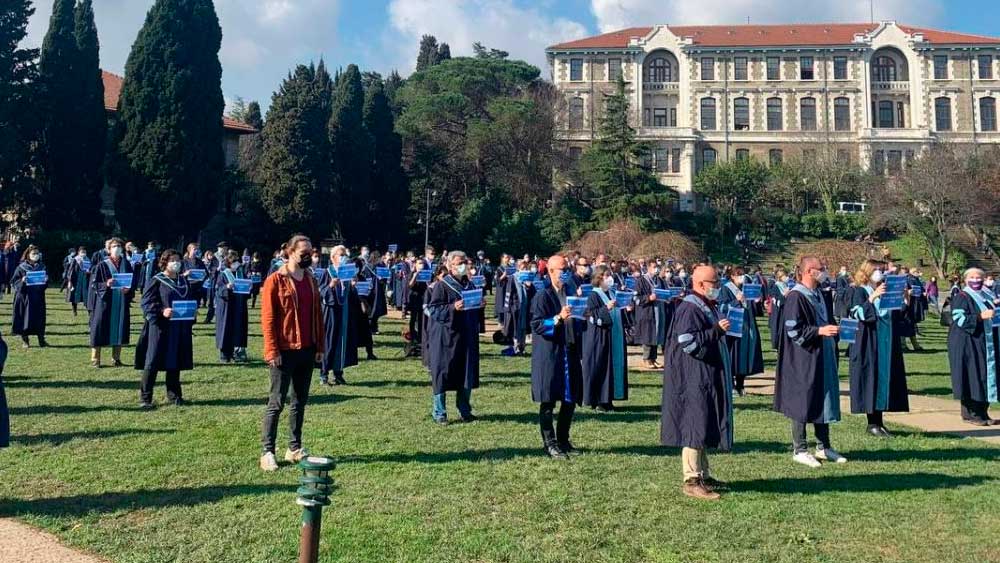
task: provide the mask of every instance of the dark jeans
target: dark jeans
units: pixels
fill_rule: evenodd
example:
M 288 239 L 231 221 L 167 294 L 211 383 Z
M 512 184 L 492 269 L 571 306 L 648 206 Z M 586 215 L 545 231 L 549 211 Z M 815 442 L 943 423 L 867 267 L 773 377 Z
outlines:
M 415 345 L 419 345 L 422 341 L 422 320 L 423 315 L 418 311 L 410 311 L 409 322 L 409 330 L 411 334 L 411 342 Z
M 883 419 L 883 413 L 880 411 L 874 411 L 876 412 L 866 414 L 867 420 L 869 426 L 877 426 L 881 427 L 884 426 Z
M 140 398 L 142 402 L 151 403 L 153 399 L 153 394 L 158 374 L 157 369 L 150 370 L 148 369 L 143 371 L 140 386 Z M 168 400 L 175 401 L 182 398 L 182 390 L 179 370 L 166 370 L 165 382 L 166 386 Z
M 806 452 L 807 448 L 806 423 L 791 421 L 792 436 L 793 444 L 793 450 L 795 454 Z M 822 450 L 830 448 L 830 441 L 829 424 L 817 423 L 819 424 L 813 424 L 818 450 Z
M 375 319 L 371 319 L 369 320 L 369 324 L 371 332 L 373 335 L 379 332 L 379 321 L 376 317 Z
M 989 416 L 988 411 L 989 403 L 963 399 L 961 402 L 961 415 L 963 420 L 975 420 L 980 421 L 985 420 L 989 420 Z
M 265 453 L 274 452 L 279 419 L 290 387 L 292 391 L 289 403 L 289 422 L 290 432 L 289 449 L 296 450 L 301 449 L 301 438 L 304 413 L 308 398 L 316 351 L 315 346 L 302 350 L 280 351 L 281 366 L 270 369 L 270 387 L 269 398 L 262 424 L 262 448 Z
M 657 360 L 657 356 L 658 348 L 656 345 L 642 345 L 642 359 L 654 362 Z
M 570 430 L 572 423 L 575 410 L 575 403 L 563 401 L 561 404 L 558 416 L 557 429 L 553 428 L 555 402 L 546 402 L 540 403 L 539 420 L 542 439 L 544 447 L 554 446 L 570 442 Z

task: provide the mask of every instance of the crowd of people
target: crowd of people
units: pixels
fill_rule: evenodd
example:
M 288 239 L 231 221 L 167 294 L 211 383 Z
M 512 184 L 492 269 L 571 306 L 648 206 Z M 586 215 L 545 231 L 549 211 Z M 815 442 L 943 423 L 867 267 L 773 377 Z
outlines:
M 296 235 L 264 262 L 259 253 L 237 252 L 222 241 L 209 251 L 192 242 L 183 251 L 148 243 L 145 250 L 116 237 L 92 255 L 83 247 L 71 249 L 63 262 L 62 289 L 76 316 L 82 303 L 88 315 L 92 367 L 102 367 L 102 349 L 111 348 L 111 366 L 123 366 L 121 349 L 129 345 L 135 301 L 143 326 L 135 347 L 134 368 L 140 371 L 140 408 L 151 411 L 158 373 L 165 373 L 167 401 L 185 405 L 180 373 L 193 369 L 193 327 L 196 322 L 214 323 L 219 362 L 248 362 L 248 311 L 261 299 L 262 357 L 270 372 L 269 396 L 262 423 L 260 468 L 269 472 L 279 468 L 275 450 L 279 417 L 288 403 L 290 438 L 283 459 L 295 463 L 308 454 L 302 439 L 303 420 L 315 370 L 322 385 L 347 385 L 346 371 L 362 359 L 376 360 L 374 344 L 381 318 L 394 308 L 404 317 L 403 339 L 407 356 L 421 359 L 429 374 L 431 419 L 439 425 L 476 421 L 471 394 L 480 386 L 480 344 L 487 331 L 486 296 L 492 296 L 497 329 L 488 336 L 506 358 L 530 354 L 531 398 L 538 406 L 538 424 L 543 452 L 555 460 L 578 454 L 570 435 L 577 407 L 609 413 L 629 397 L 629 346 L 641 349 L 641 369 L 663 371 L 660 444 L 682 448 L 683 492 L 696 498 L 717 499 L 726 486 L 711 475 L 706 451 L 734 446 L 734 397 L 745 394 L 747 379 L 765 372 L 758 319 L 766 316 L 771 338 L 767 344 L 777 351 L 774 409 L 789 418 L 792 460 L 812 468 L 848 460 L 833 448 L 830 424 L 840 420 L 838 354 L 847 353 L 851 414 L 865 414 L 872 438 L 891 438 L 882 413 L 908 411 L 905 344 L 919 351 L 919 325 L 932 307 L 950 327 L 948 349 L 955 398 L 961 400 L 963 420 L 981 427 L 1000 423 L 989 416 L 988 403 L 996 402 L 1000 340 L 992 317 L 999 300 L 989 276 L 970 268 L 941 301 L 934 277 L 926 285 L 917 272 L 893 263 L 868 258 L 851 274 L 845 265 L 833 276 L 820 258 L 803 256 L 793 268 L 770 271 L 676 261 L 668 258 L 620 259 L 569 252 L 544 258 L 503 254 L 495 264 L 480 251 L 474 257 L 457 250 L 400 253 L 394 245 L 380 253 L 337 245 L 324 254 L 306 236 Z M 12 330 L 29 349 L 31 335 L 45 348 L 47 276 L 40 249 L 30 245 L 14 268 L 2 259 L 14 297 Z M 449 420 L 446 395 L 453 393 L 458 418 Z M 806 426 L 812 424 L 816 445 L 810 453 Z

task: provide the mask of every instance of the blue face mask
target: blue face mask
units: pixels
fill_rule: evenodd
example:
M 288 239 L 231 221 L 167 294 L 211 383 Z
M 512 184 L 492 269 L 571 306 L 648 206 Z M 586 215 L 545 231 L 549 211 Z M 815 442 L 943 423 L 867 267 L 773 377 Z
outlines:
M 467 269 L 467 265 L 465 264 L 461 264 L 456 267 L 456 272 L 459 277 L 465 276 L 466 274 Z

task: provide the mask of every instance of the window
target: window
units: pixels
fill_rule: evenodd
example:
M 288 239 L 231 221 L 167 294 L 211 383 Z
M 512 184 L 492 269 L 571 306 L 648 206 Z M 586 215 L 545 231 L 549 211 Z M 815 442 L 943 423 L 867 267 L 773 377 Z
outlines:
M 736 149 L 736 161 L 744 161 L 749 159 L 749 149 Z
M 665 127 L 668 125 L 667 116 L 667 108 L 653 108 L 653 120 L 652 125 L 655 127 Z
M 848 131 L 851 129 L 850 108 L 850 102 L 848 98 L 844 97 L 839 97 L 834 100 L 834 129 L 837 131 Z
M 948 78 L 948 63 L 949 59 L 947 55 L 936 55 L 933 57 L 934 79 L 943 80 Z
M 771 166 L 778 166 L 782 164 L 783 160 L 783 153 L 781 149 L 769 149 L 769 161 Z
M 905 106 L 903 102 L 897 102 L 897 116 L 896 127 L 901 128 L 905 128 Z
M 814 131 L 817 129 L 816 108 L 816 99 L 811 97 L 805 97 L 800 102 L 800 110 L 801 130 L 806 131 Z
M 701 130 L 716 130 L 716 103 L 714 98 L 703 98 L 701 101 Z
M 979 55 L 977 59 L 978 63 L 978 75 L 980 80 L 989 80 L 993 78 L 993 71 L 992 67 L 993 63 L 993 57 L 990 55 Z
M 569 105 L 569 128 L 574 130 L 583 129 L 584 127 L 584 99 L 577 97 L 571 99 Z
M 836 56 L 833 58 L 834 68 L 834 80 L 848 80 L 848 61 L 847 57 L 841 56 Z
M 892 82 L 897 80 L 897 70 L 895 61 L 892 57 L 886 56 L 879 56 L 875 58 L 873 66 L 873 77 L 876 82 Z
M 570 60 L 570 81 L 583 81 L 583 59 L 575 58 Z
M 669 127 L 677 127 L 677 109 L 674 107 L 669 108 Z
M 613 82 L 617 82 L 621 78 L 622 74 L 622 60 L 619 58 L 608 58 L 608 81 Z
M 872 163 L 871 167 L 874 174 L 879 175 L 884 175 L 885 171 L 885 152 L 882 150 L 876 150 L 873 154 Z
M 703 168 L 708 168 L 712 166 L 716 163 L 717 153 L 715 149 L 711 148 L 704 148 L 702 152 L 702 160 Z
M 950 131 L 952 127 L 951 120 L 951 102 L 950 98 L 944 97 L 940 97 L 935 100 L 935 116 L 936 130 L 941 131 Z
M 981 129 L 983 131 L 997 131 L 996 106 L 995 98 L 991 97 L 982 97 L 979 102 Z
M 887 158 L 888 172 L 891 174 L 899 174 L 902 169 L 902 151 L 898 150 L 891 150 L 887 152 Z
M 651 126 L 651 108 L 643 108 L 643 126 Z
M 569 147 L 569 158 L 572 164 L 578 164 L 582 156 L 582 152 L 583 152 L 581 147 Z
M 766 103 L 767 113 L 767 130 L 772 131 L 779 131 L 783 129 L 782 102 L 781 98 L 769 98 Z
M 814 62 L 813 57 L 800 57 L 800 80 L 814 80 Z
M 672 81 L 672 68 L 668 60 L 662 56 L 654 59 L 649 63 L 647 73 L 648 75 L 647 80 L 652 83 L 660 83 Z
M 893 121 L 894 113 L 893 102 L 889 101 L 880 101 L 878 104 L 878 117 L 877 126 L 880 128 L 891 128 L 895 125 Z
M 671 173 L 679 173 L 680 169 L 681 149 L 677 148 L 673 148 L 671 151 Z
M 669 171 L 668 152 L 666 147 L 657 147 L 654 152 L 654 171 L 662 173 Z
M 715 60 L 711 57 L 703 57 L 701 60 L 701 80 L 705 81 L 709 81 L 714 80 L 714 64 Z
M 736 130 L 750 130 L 749 100 L 745 97 L 739 97 L 734 99 L 734 124 Z
M 766 80 L 780 80 L 780 57 L 767 57 L 766 62 Z
M 842 164 L 850 164 L 850 154 L 849 150 L 845 149 L 837 149 L 837 161 Z
M 744 81 L 748 80 L 748 61 L 747 57 L 734 57 L 734 79 L 737 81 Z

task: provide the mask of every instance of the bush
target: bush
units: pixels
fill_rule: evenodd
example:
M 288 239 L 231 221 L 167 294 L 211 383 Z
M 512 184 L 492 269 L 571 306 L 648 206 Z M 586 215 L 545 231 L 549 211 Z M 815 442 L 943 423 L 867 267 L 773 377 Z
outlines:
M 564 247 L 568 250 L 576 250 L 587 256 L 593 257 L 603 253 L 614 259 L 625 257 L 646 237 L 636 223 L 621 219 L 610 224 L 607 229 L 600 231 L 590 231 L 574 242 Z
M 869 245 L 865 243 L 840 240 L 820 240 L 801 246 L 798 253 L 794 258 L 795 264 L 804 256 L 816 256 L 826 263 L 831 272 L 836 272 L 842 266 L 846 266 L 850 272 L 854 272 L 861 262 L 869 257 Z
M 802 216 L 800 220 L 801 227 L 800 231 L 802 236 L 816 238 L 835 238 L 845 240 L 853 240 L 868 231 L 868 220 L 866 215 L 860 214 L 835 214 L 830 221 L 824 213 L 815 213 Z
M 71 247 L 75 248 L 81 246 L 86 247 L 89 256 L 98 250 L 104 248 L 104 242 L 108 238 L 105 234 L 94 231 L 56 230 L 43 232 L 28 240 L 23 240 L 19 246 L 19 252 L 23 252 L 28 245 L 35 244 L 42 252 L 43 258 L 50 281 L 55 281 L 62 272 L 62 262 L 67 254 L 67 250 Z M 138 243 L 143 249 L 146 243 Z
M 642 239 L 632 250 L 629 255 L 632 259 L 642 259 L 654 256 L 673 259 L 688 264 L 699 262 L 705 257 L 701 244 L 682 234 L 674 231 L 665 231 L 653 234 Z

